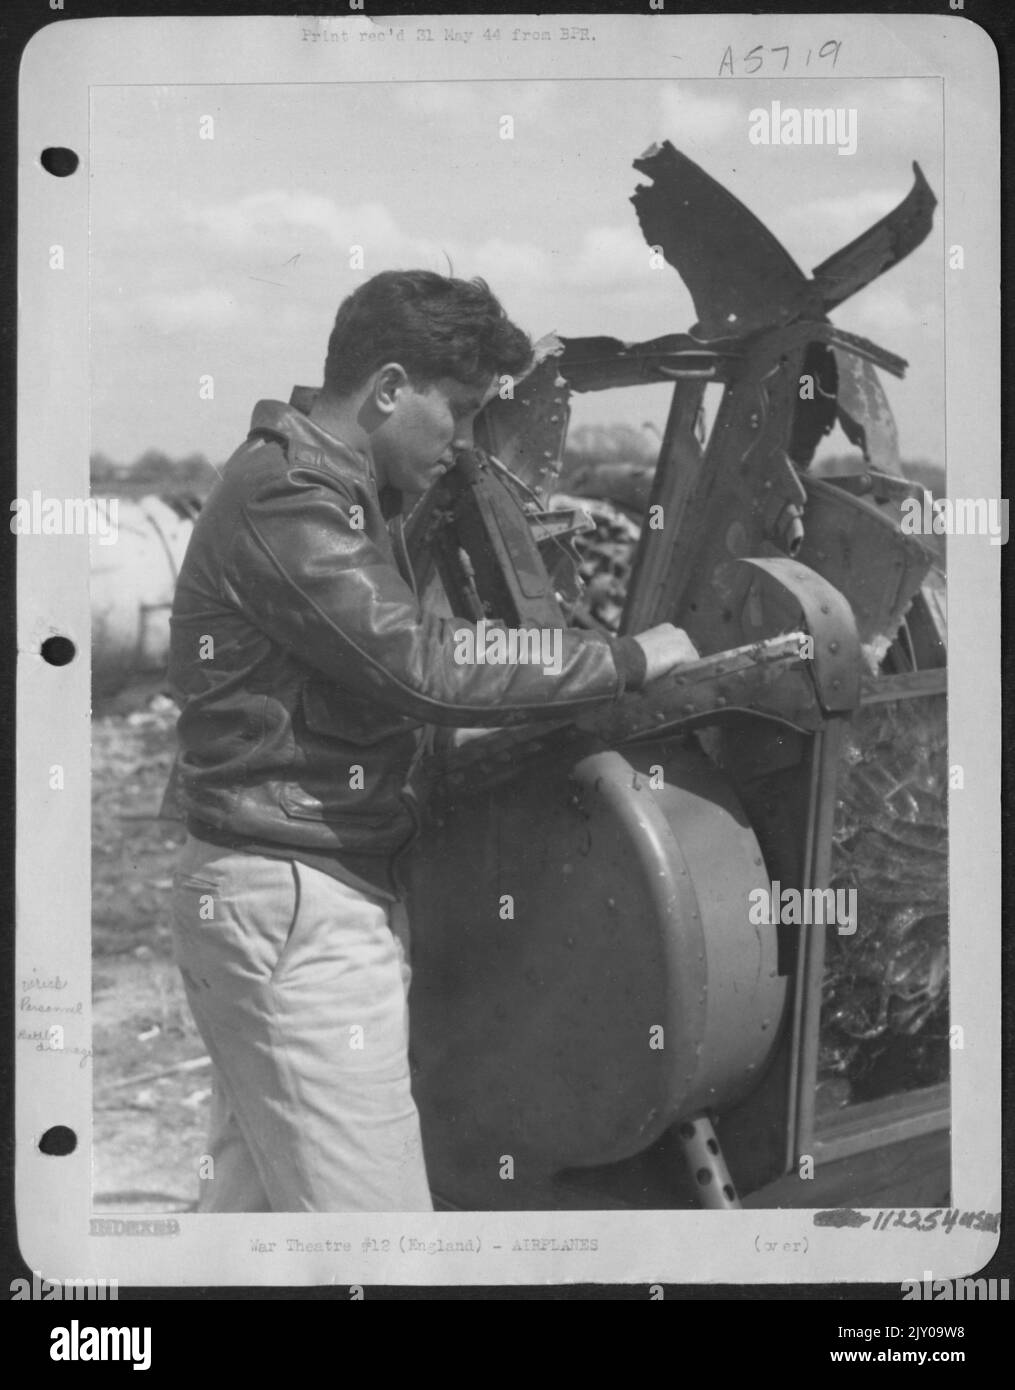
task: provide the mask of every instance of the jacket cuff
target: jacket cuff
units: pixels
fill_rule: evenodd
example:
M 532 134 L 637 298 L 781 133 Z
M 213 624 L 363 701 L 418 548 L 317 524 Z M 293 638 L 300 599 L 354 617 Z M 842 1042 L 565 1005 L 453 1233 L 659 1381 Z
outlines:
M 612 651 L 620 678 L 621 694 L 625 689 L 640 690 L 644 687 L 647 672 L 647 659 L 643 649 L 634 637 L 624 636 L 613 640 Z

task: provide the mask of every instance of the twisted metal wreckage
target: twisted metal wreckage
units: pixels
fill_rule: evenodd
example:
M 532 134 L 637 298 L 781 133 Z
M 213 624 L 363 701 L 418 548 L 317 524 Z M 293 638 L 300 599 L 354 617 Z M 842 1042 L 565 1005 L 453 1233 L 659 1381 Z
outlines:
M 428 810 L 412 869 L 414 1081 L 434 1190 L 444 1205 L 462 1208 L 808 1206 L 860 1200 L 932 1205 L 948 1197 L 945 653 L 943 572 L 933 552 L 900 529 L 902 501 L 923 491 L 902 476 L 894 421 L 876 369 L 903 376 L 903 359 L 832 324 L 829 313 L 913 251 L 929 234 L 936 201 L 917 164 L 912 188 L 899 207 L 805 276 L 770 232 L 730 193 L 666 141 L 634 162 L 648 180 L 631 198 L 646 240 L 684 279 L 699 319 L 690 331 L 632 344 L 607 337 L 546 339 L 512 399 L 493 401 L 477 420 L 477 449 L 441 480 L 412 514 L 406 535 L 422 600 L 452 615 L 525 629 L 597 624 L 576 568 L 590 523 L 579 504 L 554 506 L 573 392 L 672 381 L 674 394 L 644 515 L 665 521 L 638 526 L 619 630 L 634 633 L 665 620 L 686 628 L 702 659 L 581 722 L 509 727 L 434 754 L 426 768 Z M 856 933 L 750 919 L 750 893 L 771 881 L 790 889 L 856 888 L 860 907 Z M 821 479 L 808 471 L 819 442 L 837 423 L 864 458 L 860 469 Z M 722 400 L 706 443 L 702 402 L 707 384 L 720 384 Z M 292 402 L 306 408 L 313 392 L 297 387 Z M 803 1155 L 817 1166 L 801 1181 Z

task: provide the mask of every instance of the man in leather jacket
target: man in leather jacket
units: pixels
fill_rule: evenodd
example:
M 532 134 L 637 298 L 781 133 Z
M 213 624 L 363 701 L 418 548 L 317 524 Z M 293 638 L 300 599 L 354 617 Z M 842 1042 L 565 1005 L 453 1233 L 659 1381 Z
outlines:
M 471 442 L 472 421 L 501 375 L 525 372 L 532 348 L 484 284 L 415 271 L 376 275 L 341 304 L 329 342 L 323 388 L 308 415 L 272 400 L 256 405 L 250 429 L 198 518 L 180 575 L 172 617 L 170 680 L 180 707 L 178 781 L 189 832 L 173 888 L 176 951 L 192 1011 L 215 1068 L 211 1138 L 199 1169 L 201 1210 L 422 1210 L 431 1206 L 407 1059 L 407 968 L 396 861 L 416 828 L 409 778 L 427 726 L 496 726 L 573 714 L 634 688 L 696 654 L 684 635 L 667 624 L 633 639 L 565 629 L 559 672 L 536 665 L 458 664 L 454 635 L 468 624 L 421 609 L 401 531 L 401 507 L 424 492 Z

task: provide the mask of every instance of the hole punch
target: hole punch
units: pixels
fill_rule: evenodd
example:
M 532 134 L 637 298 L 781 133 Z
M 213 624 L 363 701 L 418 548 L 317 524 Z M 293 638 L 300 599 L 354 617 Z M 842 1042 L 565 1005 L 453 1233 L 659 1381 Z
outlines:
M 74 658 L 76 654 L 76 647 L 73 641 L 63 636 L 51 636 L 44 640 L 41 646 L 41 654 L 46 662 L 55 666 L 63 666 L 69 664 Z
M 71 149 L 64 147 L 47 147 L 41 152 L 40 159 L 43 168 L 53 176 L 62 178 L 70 176 L 77 170 L 80 161 L 78 155 Z
M 38 1148 L 42 1153 L 52 1156 L 65 1156 L 74 1152 L 77 1146 L 77 1137 L 74 1131 L 65 1125 L 57 1125 L 48 1129 L 39 1140 Z

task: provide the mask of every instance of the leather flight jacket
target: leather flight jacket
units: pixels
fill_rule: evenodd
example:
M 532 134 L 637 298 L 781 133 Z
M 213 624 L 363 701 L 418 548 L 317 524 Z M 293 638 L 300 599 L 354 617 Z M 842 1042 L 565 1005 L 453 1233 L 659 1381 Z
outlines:
M 421 609 L 402 537 L 399 494 L 378 495 L 371 458 L 346 446 L 292 406 L 263 400 L 254 411 L 250 436 L 229 461 L 199 516 L 179 575 L 171 621 L 170 685 L 179 708 L 176 802 L 187 818 L 236 838 L 326 852 L 389 857 L 409 842 L 418 822 L 407 783 L 425 731 L 435 726 L 498 726 L 569 716 L 616 697 L 644 676 L 644 658 L 631 640 L 564 628 L 559 675 L 536 665 L 457 664 L 454 634 L 472 624 Z

